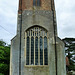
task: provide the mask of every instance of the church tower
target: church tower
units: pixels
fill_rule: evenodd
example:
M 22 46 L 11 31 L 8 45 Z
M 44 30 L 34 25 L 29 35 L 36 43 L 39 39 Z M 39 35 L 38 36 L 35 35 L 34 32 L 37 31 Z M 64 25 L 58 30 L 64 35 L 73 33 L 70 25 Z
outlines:
M 57 33 L 57 31 L 56 16 L 55 11 L 54 0 L 19 0 L 18 18 L 17 29 L 17 35 L 11 40 L 11 44 L 10 61 L 10 75 L 66 75 L 65 57 L 64 44 L 58 36 Z

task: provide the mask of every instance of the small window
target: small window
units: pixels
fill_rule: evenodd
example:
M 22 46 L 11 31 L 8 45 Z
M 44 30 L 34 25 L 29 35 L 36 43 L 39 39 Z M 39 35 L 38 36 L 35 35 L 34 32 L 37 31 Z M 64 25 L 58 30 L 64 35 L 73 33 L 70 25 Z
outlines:
M 25 47 L 26 45 L 25 50 L 26 54 L 25 52 L 26 56 L 25 54 L 26 58 L 25 56 L 26 60 L 25 58 L 26 62 L 26 65 L 48 65 L 48 41 L 47 43 L 48 39 L 48 34 L 47 36 L 48 32 L 43 28 L 39 27 L 35 27 L 28 29 L 25 33 Z
M 36 6 L 36 0 L 33 0 L 33 6 Z
M 39 0 L 33 0 L 33 6 L 40 6 L 41 5 L 41 1 Z
M 39 0 L 37 0 L 37 6 L 40 6 L 41 5 L 41 1 Z

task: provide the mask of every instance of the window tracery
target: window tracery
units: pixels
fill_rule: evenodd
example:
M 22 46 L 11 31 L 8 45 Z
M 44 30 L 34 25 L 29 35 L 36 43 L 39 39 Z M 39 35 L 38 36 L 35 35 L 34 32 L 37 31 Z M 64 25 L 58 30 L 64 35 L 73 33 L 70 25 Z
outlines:
M 47 30 L 43 29 L 45 28 L 38 27 L 34 27 L 29 29 L 25 32 L 25 45 L 26 43 L 25 47 L 26 45 L 25 50 L 26 54 L 25 52 L 26 56 L 25 54 L 26 58 L 26 65 L 48 65 L 48 34 Z

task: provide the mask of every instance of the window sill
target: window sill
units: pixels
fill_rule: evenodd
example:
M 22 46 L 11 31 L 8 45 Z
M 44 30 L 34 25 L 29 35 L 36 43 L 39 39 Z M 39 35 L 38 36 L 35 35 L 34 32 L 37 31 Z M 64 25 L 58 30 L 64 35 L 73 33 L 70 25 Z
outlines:
M 24 66 L 29 68 L 32 67 L 48 67 L 48 65 L 26 65 Z

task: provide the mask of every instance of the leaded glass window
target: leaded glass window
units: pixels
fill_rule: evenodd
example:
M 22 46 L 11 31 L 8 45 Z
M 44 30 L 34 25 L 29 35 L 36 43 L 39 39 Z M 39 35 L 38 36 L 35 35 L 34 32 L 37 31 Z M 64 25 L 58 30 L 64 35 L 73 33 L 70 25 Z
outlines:
M 26 65 L 29 65 L 29 37 L 27 37 L 27 43 L 26 41 L 27 45 L 27 47 L 26 50 L 27 48 L 26 53 Z
M 43 29 L 45 28 L 39 27 L 33 27 L 29 29 L 25 32 L 25 55 L 26 65 L 48 65 L 48 34 L 47 30 Z
M 31 64 L 34 64 L 34 37 L 31 37 Z

